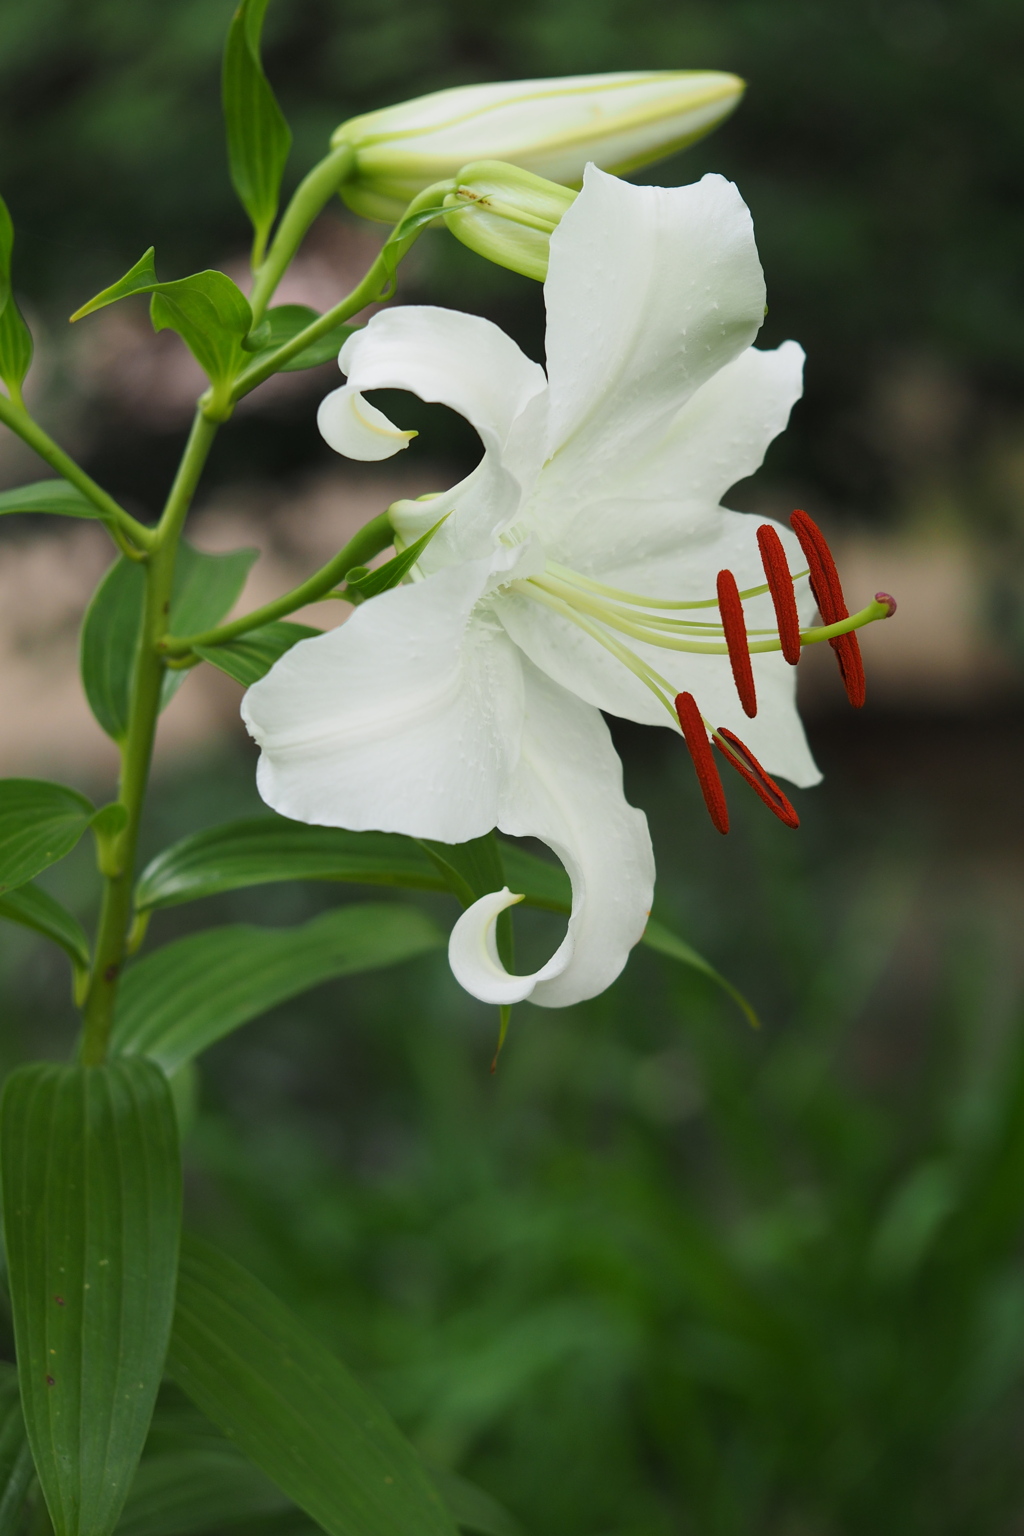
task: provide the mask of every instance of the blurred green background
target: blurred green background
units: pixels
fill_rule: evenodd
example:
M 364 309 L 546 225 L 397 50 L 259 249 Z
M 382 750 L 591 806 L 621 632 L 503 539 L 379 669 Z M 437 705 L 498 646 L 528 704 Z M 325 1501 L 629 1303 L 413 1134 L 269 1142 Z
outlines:
M 551 0 L 502 8 L 425 0 L 275 0 L 268 19 L 266 65 L 295 131 L 292 182 L 318 157 L 331 127 L 350 114 L 461 81 L 638 67 L 720 67 L 748 78 L 748 99 L 722 131 L 649 177 L 676 183 L 715 168 L 735 178 L 752 208 L 771 298 L 765 345 L 793 334 L 809 351 L 807 397 L 761 475 L 731 501 L 783 512 L 804 503 L 842 538 L 942 544 L 972 573 L 979 625 L 1000 659 L 997 683 L 968 674 L 882 693 L 860 716 L 840 712 L 827 688 L 809 698 L 809 730 L 826 784 L 797 798 L 804 825 L 795 836 L 738 799 L 728 841 L 707 827 L 687 763 L 666 733 L 619 730 L 630 797 L 650 814 L 659 864 L 658 910 L 750 995 L 765 1021 L 757 1035 L 709 985 L 644 952 L 603 999 L 559 1013 L 519 1008 L 497 1076 L 488 1074 L 496 1020 L 455 988 L 441 959 L 317 990 L 209 1054 L 189 1150 L 191 1215 L 293 1303 L 381 1394 L 428 1455 L 488 1487 L 536 1536 L 804 1536 L 1014 1533 L 1024 1529 L 1024 1048 L 1020 931 L 1024 894 L 1019 661 L 1024 641 L 1024 130 L 1019 81 L 1024 11 L 1016 1 L 680 0 Z M 220 0 L 10 0 L 0 11 L 0 184 L 18 227 L 16 284 L 49 351 L 40 409 L 68 429 L 91 469 L 140 508 L 153 505 L 182 439 L 178 426 L 116 413 L 81 389 L 61 338 L 65 314 L 153 245 L 168 278 L 237 256 L 248 240 L 220 152 L 217 61 L 231 5 Z M 309 395 L 231 424 L 212 464 L 213 486 L 290 485 L 334 461 L 315 433 Z M 490 314 L 540 356 L 540 289 L 431 234 L 406 291 Z M 62 965 L 20 932 L 4 932 L 0 954 L 6 1060 L 63 1049 L 71 1024 Z M 148 846 L 256 808 L 251 753 L 216 743 L 163 776 Z M 201 920 L 297 921 L 344 891 L 269 888 L 162 915 L 157 940 Z M 59 867 L 52 888 L 85 915 L 95 891 L 85 856 Z M 430 414 L 433 452 L 461 469 L 474 446 L 444 413 Z M 948 616 L 927 592 L 922 611 L 940 642 Z M 9 527 L 0 562 L 29 535 Z

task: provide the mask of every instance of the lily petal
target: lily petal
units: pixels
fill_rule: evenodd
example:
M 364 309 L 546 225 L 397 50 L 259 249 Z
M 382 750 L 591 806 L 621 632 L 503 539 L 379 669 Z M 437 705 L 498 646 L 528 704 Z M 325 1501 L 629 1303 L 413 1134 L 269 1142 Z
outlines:
M 579 493 L 599 485 L 609 469 L 641 461 L 691 394 L 752 342 L 764 318 L 765 290 L 749 212 L 734 185 L 713 174 L 692 185 L 672 189 L 630 185 L 588 166 L 582 192 L 551 237 L 549 272 L 545 287 L 548 322 L 546 345 L 551 398 L 548 452 L 555 460 L 547 472 Z
M 713 595 L 717 567 L 708 574 L 698 556 L 700 592 L 690 592 L 693 553 L 713 530 L 716 513 L 708 516 L 734 484 L 757 471 L 772 440 L 785 429 L 793 406 L 802 394 L 803 350 L 793 341 L 770 351 L 749 347 L 712 377 L 688 399 L 647 453 L 610 470 L 602 487 L 583 496 L 572 486 L 546 487 L 546 474 L 538 484 L 536 521 L 552 559 L 611 585 L 670 599 Z M 805 567 L 796 539 L 789 537 L 796 571 Z M 760 571 L 756 546 L 751 548 L 752 565 Z
M 572 911 L 565 939 L 545 966 L 530 976 L 509 976 L 500 963 L 492 932 L 499 912 L 517 898 L 510 892 L 491 893 L 470 907 L 453 929 L 450 959 L 457 978 L 468 991 L 488 1002 L 508 1003 L 526 998 L 544 1007 L 562 1007 L 601 993 L 618 976 L 647 924 L 656 870 L 645 816 L 624 800 L 621 765 L 601 714 L 564 691 L 524 661 L 525 708 L 519 760 L 503 794 L 497 826 L 509 835 L 538 837 L 554 851 L 570 875 L 573 891 Z
M 477 316 L 430 306 L 411 306 L 380 312 L 344 344 L 338 361 L 349 382 L 325 398 L 317 415 L 321 432 L 332 447 L 352 458 L 386 457 L 380 446 L 390 440 L 392 453 L 405 446 L 398 429 L 360 398 L 363 391 L 384 387 L 408 390 L 427 401 L 443 403 L 463 415 L 480 434 L 485 456 L 476 470 L 456 487 L 430 503 L 430 525 L 446 513 L 451 514 L 431 547 L 423 568 L 432 570 L 455 559 L 481 559 L 491 546 L 491 535 L 515 514 L 535 465 L 528 454 L 521 476 L 516 474 L 518 453 L 509 451 L 513 427 L 532 401 L 546 393 L 546 375 L 494 324 Z M 399 513 L 395 527 L 407 541 L 419 536 L 422 508 L 409 508 L 408 527 Z M 368 427 L 361 426 L 368 410 L 374 413 Z
M 263 800 L 284 815 L 310 824 L 393 831 L 454 843 L 483 835 L 496 824 L 502 786 L 516 754 L 523 710 L 521 661 L 497 626 L 478 621 L 471 612 L 491 577 L 492 562 L 476 562 L 444 570 L 421 582 L 396 588 L 364 604 L 342 627 L 293 647 L 243 698 L 242 717 L 262 749 L 256 780 Z

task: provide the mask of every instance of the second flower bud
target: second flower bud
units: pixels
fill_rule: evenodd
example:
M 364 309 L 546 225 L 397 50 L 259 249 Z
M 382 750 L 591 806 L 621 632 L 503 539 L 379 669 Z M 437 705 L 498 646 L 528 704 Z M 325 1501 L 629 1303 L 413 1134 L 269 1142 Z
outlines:
M 496 160 L 483 160 L 464 166 L 456 179 L 456 188 L 444 198 L 445 224 L 461 242 L 489 260 L 542 282 L 547 274 L 550 236 L 575 199 L 577 192 L 508 163 Z

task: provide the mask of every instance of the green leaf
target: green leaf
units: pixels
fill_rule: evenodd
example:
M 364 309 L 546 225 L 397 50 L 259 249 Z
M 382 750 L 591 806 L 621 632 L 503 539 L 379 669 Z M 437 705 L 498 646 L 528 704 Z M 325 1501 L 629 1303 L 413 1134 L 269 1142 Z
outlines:
M 512 891 L 524 895 L 526 905 L 564 914 L 571 912 L 572 897 L 571 882 L 566 870 L 559 864 L 536 856 L 517 844 L 509 843 L 499 839 L 506 882 Z
M 0 1536 L 16 1536 L 22 1525 L 22 1510 L 25 1498 L 34 1476 L 34 1467 L 27 1439 L 21 1406 L 17 1369 L 4 1361 L 0 1366 Z
M 68 787 L 41 780 L 13 778 L 0 780 L 0 894 L 26 883 L 45 868 L 67 855 L 76 845 L 94 815 L 94 808 L 87 798 Z
M 122 556 L 108 571 L 87 609 L 82 631 L 80 661 L 83 686 L 91 708 L 101 727 L 116 741 L 122 741 L 127 728 L 131 685 L 143 616 L 145 596 L 145 572 L 141 565 Z M 217 555 L 201 552 L 182 541 L 178 550 L 168 624 L 169 630 L 204 629 L 216 624 L 234 604 L 258 551 L 244 549 Z M 165 707 L 187 676 L 184 670 L 166 672 L 160 707 Z
M 172 329 L 180 335 L 214 386 L 231 381 L 248 358 L 241 345 L 252 324 L 251 309 L 243 294 L 227 275 L 215 270 L 207 270 L 173 283 L 160 284 L 152 294 L 150 314 L 154 330 Z
M 145 572 L 141 565 L 123 556 L 111 566 L 93 595 L 84 618 L 80 644 L 80 670 L 84 692 L 94 715 L 103 730 L 117 742 L 123 741 L 127 729 L 131 683 L 142 620 L 145 592 Z
M 100 292 L 70 316 L 70 322 L 74 323 L 124 298 L 134 294 L 150 292 L 159 284 L 155 266 L 155 247 L 150 247 L 133 267 L 118 281 Z
M 179 546 L 168 626 L 175 632 L 187 634 L 205 630 L 217 624 L 229 611 L 242 591 L 248 573 L 260 552 L 255 549 L 241 549 L 217 555 L 200 552 L 183 542 Z M 161 708 L 167 705 L 187 676 L 186 670 L 168 670 L 164 679 Z
M 320 318 L 318 311 L 302 305 L 281 305 L 269 310 L 266 317 L 267 331 L 263 332 L 261 327 L 260 345 L 252 361 L 263 361 L 275 350 L 290 341 L 300 332 Z M 343 343 L 358 327 L 341 324 L 313 342 L 280 368 L 279 372 L 298 371 L 336 360 Z
M 331 1536 L 454 1536 L 454 1526 L 416 1454 L 383 1409 L 309 1330 L 253 1276 L 216 1250 L 187 1235 L 183 1240 L 176 1313 L 168 1361 L 168 1372 L 206 1415 L 305 1512 Z
M 259 265 L 277 211 L 281 180 L 291 145 L 291 134 L 263 70 L 260 55 L 260 38 L 267 0 L 241 0 L 228 31 L 222 70 L 222 98 L 232 183 L 255 229 L 253 265 Z
M 342 829 L 315 827 L 276 816 L 265 816 L 226 824 L 190 836 L 162 851 L 143 871 L 134 897 L 139 910 L 167 907 L 230 890 L 269 882 L 304 879 L 345 881 L 429 890 L 444 890 L 447 883 L 417 844 L 400 834 L 370 832 L 356 833 Z
M 31 363 L 33 352 L 32 337 L 21 315 L 11 289 L 11 262 L 14 240 L 13 224 L 5 202 L 0 197 L 0 375 L 14 399 L 20 398 L 20 388 Z
M 56 1536 L 106 1536 L 116 1525 L 143 1447 L 162 1371 L 173 1311 L 180 1218 L 181 1179 L 174 1114 L 166 1081 L 154 1064 L 138 1058 L 96 1067 L 35 1063 L 17 1070 L 7 1081 L 0 1110 L 0 1137 L 5 1235 L 16 1346 L 28 1438 Z
M 357 567 L 346 574 L 346 586 L 363 600 L 377 595 L 397 585 L 417 561 L 420 555 L 435 535 L 450 514 L 446 514 L 423 535 L 406 549 L 378 568 Z
M 214 385 L 234 377 L 246 356 L 241 346 L 252 325 L 251 307 L 235 283 L 225 273 L 210 269 L 170 283 L 159 282 L 154 264 L 154 251 L 151 247 L 124 277 L 91 299 L 71 316 L 72 323 L 130 295 L 152 293 L 150 312 L 155 331 L 171 328 L 181 336 Z
M 195 646 L 195 653 L 246 687 L 250 686 L 264 676 L 281 656 L 300 640 L 314 637 L 324 632 L 314 628 L 286 621 L 278 621 L 253 630 L 233 641 L 217 646 Z
M 403 961 L 444 945 L 444 938 L 426 916 L 412 908 L 397 905 L 369 904 L 335 908 L 298 927 L 271 929 L 240 925 L 210 929 L 166 945 L 128 969 L 120 988 L 114 1032 L 114 1047 L 125 1055 L 145 1055 L 157 1061 L 168 1074 L 237 1027 L 284 1000 L 326 980 Z
M 455 1522 L 462 1530 L 477 1533 L 477 1536 L 523 1536 L 522 1528 L 492 1496 L 451 1470 L 427 1462 L 427 1470 Z
M 49 938 L 63 949 L 71 960 L 77 985 L 87 974 L 90 962 L 90 948 L 86 934 L 74 916 L 49 894 L 33 884 L 24 884 L 0 898 L 0 917 L 29 928 Z
M 0 493 L 0 515 L 26 513 L 48 513 L 81 518 L 100 518 L 100 512 L 80 491 L 64 479 L 58 478 L 38 482 Z
M 146 1456 L 141 1462 L 117 1530 L 117 1536 L 195 1536 L 243 1521 L 257 1521 L 293 1507 L 281 1491 L 238 1453 L 226 1440 L 222 1444 Z
M 760 1028 L 760 1021 L 755 1011 L 743 994 L 694 949 L 656 920 L 650 918 L 641 941 L 656 951 L 678 961 L 708 978 L 729 995 L 741 1010 L 753 1028 Z

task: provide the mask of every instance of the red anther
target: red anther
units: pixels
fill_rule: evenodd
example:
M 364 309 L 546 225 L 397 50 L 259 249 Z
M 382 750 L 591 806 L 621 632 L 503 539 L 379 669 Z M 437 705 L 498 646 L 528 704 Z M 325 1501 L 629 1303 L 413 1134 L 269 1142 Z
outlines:
M 717 580 L 718 603 L 734 681 L 745 714 L 752 718 L 757 714 L 757 701 L 742 604 L 736 580 L 731 571 L 724 570 L 719 573 Z
M 829 642 L 837 656 L 842 681 L 850 704 L 857 708 L 863 707 L 866 697 L 866 681 L 859 641 L 853 632 L 832 638 Z
M 888 606 L 888 617 L 892 617 L 897 610 L 897 600 L 891 595 L 884 592 L 877 592 L 874 600 Z
M 795 829 L 800 825 L 798 814 L 784 793 L 762 766 L 751 751 L 736 735 L 726 728 L 722 727 L 715 732 L 715 747 L 737 772 L 745 779 L 774 814 L 788 826 Z M 728 745 L 728 749 L 722 745 L 723 739 Z
M 774 607 L 783 656 L 790 665 L 797 665 L 801 651 L 799 618 L 791 574 L 783 545 L 776 529 L 770 523 L 758 527 L 757 538 L 762 562 Z
M 848 618 L 848 610 L 834 559 L 822 532 L 805 511 L 796 510 L 791 515 L 790 522 L 808 562 L 810 586 L 821 615 L 826 625 Z
M 795 510 L 789 519 L 808 561 L 810 586 L 825 625 L 830 625 L 846 619 L 849 615 L 835 561 L 820 529 L 803 510 Z M 862 658 L 856 635 L 851 632 L 832 638 L 829 642 L 837 656 L 842 681 L 850 703 L 858 709 L 864 705 L 866 694 L 866 684 Z
M 729 817 L 724 791 L 701 715 L 693 695 L 687 692 L 676 696 L 674 703 L 686 744 L 691 755 L 708 812 L 717 830 L 725 835 L 729 829 Z

